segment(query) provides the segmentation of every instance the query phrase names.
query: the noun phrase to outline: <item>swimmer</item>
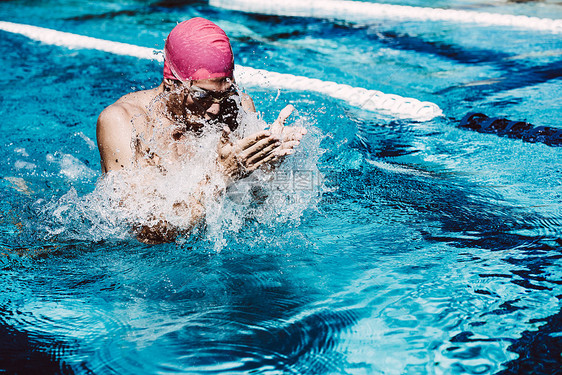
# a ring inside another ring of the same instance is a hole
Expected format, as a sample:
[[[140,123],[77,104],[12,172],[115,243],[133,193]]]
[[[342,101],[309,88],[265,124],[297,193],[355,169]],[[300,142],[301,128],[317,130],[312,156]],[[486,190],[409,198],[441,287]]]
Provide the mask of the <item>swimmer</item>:
[[[249,96],[238,91],[234,79],[234,59],[229,39],[223,30],[211,21],[198,17],[178,24],[170,33],[165,41],[163,79],[159,87],[127,94],[105,109],[99,116],[97,123],[97,139],[103,173],[138,170],[143,168],[156,171],[174,159],[178,160],[190,152],[188,147],[177,147],[184,139],[197,140],[197,134],[210,127],[218,126],[221,135],[213,151],[216,156],[217,171],[224,179],[216,194],[222,194],[229,185],[261,168],[266,170],[273,168],[281,162],[285,156],[292,154],[306,132],[305,128],[284,126],[285,121],[295,108],[289,105],[281,111],[277,119],[268,130],[259,131],[243,138],[233,136],[238,124],[238,111],[256,112],[253,101]],[[163,216],[156,225],[137,227],[136,233],[141,242],[156,243],[173,240],[179,233],[188,232],[191,228],[173,228]],[[199,184],[200,189],[182,202],[174,203],[174,207],[190,216],[191,226],[195,226],[205,215],[205,208],[200,196],[209,183],[209,179],[203,179]],[[139,134],[159,134],[151,140],[158,143],[157,147],[148,144]],[[146,179],[145,184],[158,177],[158,173],[152,173],[151,178]],[[136,186],[139,190],[148,191],[147,187]]]

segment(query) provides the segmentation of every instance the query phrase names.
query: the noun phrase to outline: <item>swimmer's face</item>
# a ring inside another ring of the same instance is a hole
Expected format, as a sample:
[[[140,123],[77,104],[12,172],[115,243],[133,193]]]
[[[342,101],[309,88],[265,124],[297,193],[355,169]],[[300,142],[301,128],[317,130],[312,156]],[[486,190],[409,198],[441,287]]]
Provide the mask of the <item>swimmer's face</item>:
[[[180,81],[169,80],[169,88],[170,94],[169,101],[171,108],[176,115],[180,115],[179,110],[182,110],[182,116],[189,117],[183,111],[187,110],[190,115],[199,117],[208,120],[223,120],[223,117],[232,117],[234,111],[237,113],[235,99],[239,95],[232,78],[228,77],[220,78],[189,81],[184,83]]]

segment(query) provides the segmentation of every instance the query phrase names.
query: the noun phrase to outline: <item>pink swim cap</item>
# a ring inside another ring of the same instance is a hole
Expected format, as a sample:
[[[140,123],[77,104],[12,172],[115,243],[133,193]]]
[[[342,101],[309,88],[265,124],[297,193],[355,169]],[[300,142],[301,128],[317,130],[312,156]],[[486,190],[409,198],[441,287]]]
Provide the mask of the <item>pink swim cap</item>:
[[[198,17],[179,23],[170,33],[166,41],[164,51],[165,55],[164,70],[163,74],[164,78],[186,81],[225,77],[231,77],[234,69],[234,59],[229,39],[221,28],[212,22],[203,18]]]

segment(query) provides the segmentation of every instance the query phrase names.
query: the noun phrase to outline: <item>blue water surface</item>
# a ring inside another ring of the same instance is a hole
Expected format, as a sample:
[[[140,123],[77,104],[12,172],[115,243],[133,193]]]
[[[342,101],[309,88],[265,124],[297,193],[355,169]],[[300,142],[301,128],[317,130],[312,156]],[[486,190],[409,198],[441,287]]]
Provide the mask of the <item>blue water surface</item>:
[[[218,23],[229,34],[238,65],[332,81],[437,103],[445,115],[428,122],[399,119],[355,108],[339,100],[309,92],[247,87],[263,119],[271,123],[285,105],[292,104],[298,109],[290,120],[310,128],[300,152],[316,154],[318,161],[301,165],[291,158],[292,178],[300,174],[302,183],[277,216],[251,207],[242,227],[222,226],[169,244],[149,245],[139,243],[109,211],[95,191],[101,177],[95,131],[97,114],[125,93],[159,85],[162,66],[158,62],[94,51],[48,45],[0,30],[0,112],[4,158],[1,170],[0,373],[121,374],[214,373],[315,374],[559,374],[562,367],[561,259],[562,237],[562,148],[462,129],[458,122],[470,110],[544,126],[561,127],[562,41],[559,34],[503,27],[430,21],[382,20],[360,24],[340,20],[273,16],[225,10],[209,6],[206,1],[48,1],[17,0],[0,2],[0,20],[33,25],[161,50],[166,35],[177,22],[201,15]],[[431,3],[435,7],[562,19],[562,6],[556,2],[484,2],[454,0]],[[398,5],[427,6],[427,1],[386,1]]]

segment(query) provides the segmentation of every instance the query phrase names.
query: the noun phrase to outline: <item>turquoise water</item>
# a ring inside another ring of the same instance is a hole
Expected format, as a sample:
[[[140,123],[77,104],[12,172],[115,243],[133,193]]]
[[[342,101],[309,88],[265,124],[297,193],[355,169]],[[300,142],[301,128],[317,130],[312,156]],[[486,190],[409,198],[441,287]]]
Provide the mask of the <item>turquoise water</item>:
[[[294,179],[276,204],[258,205],[228,201],[206,230],[171,244],[148,246],[135,241],[101,194],[99,158],[95,142],[95,122],[99,112],[126,92],[158,85],[162,67],[156,62],[98,52],[45,45],[21,36],[0,31],[0,112],[3,128],[1,179],[0,370],[8,373],[147,374],[180,373],[413,374],[518,373],[559,374],[562,362],[561,265],[562,227],[561,148],[460,129],[457,121],[470,111],[559,128],[562,67],[562,42],[557,34],[466,24],[390,20],[358,25],[339,21],[267,16],[216,9],[201,1],[103,1],[91,2],[0,1],[0,20],[28,24],[159,49],[175,22],[201,15],[219,23],[231,38],[237,64],[339,82],[437,103],[446,115],[429,122],[398,120],[354,108],[341,101],[306,92],[247,87],[264,119],[270,123],[287,103],[298,109],[291,121],[310,129],[300,152],[283,167]],[[439,1],[431,6],[562,19],[562,6],[554,2],[511,2]],[[392,0],[392,4],[424,6],[425,2]]]

